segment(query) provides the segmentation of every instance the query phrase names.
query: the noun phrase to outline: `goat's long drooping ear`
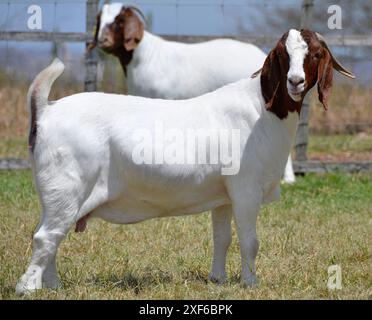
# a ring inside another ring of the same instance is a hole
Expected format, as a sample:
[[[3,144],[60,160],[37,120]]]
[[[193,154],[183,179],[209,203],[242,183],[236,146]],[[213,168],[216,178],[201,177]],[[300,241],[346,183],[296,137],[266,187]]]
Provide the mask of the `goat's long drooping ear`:
[[[124,36],[123,34],[124,42],[124,46],[127,51],[131,51],[134,50],[142,39],[144,32],[144,23],[135,11],[134,9],[129,7],[125,9],[124,16]]]
[[[328,101],[331,92],[333,79],[333,69],[332,56],[326,48],[324,51],[324,55],[319,62],[318,69],[318,77],[317,81],[318,91],[318,96],[319,100],[323,105],[324,109],[327,110],[328,108]]]
[[[344,67],[336,58],[332,53],[327,44],[324,37],[321,34],[317,33],[316,34],[316,35],[318,39],[326,50],[329,52],[332,62],[333,68],[340,73],[350,78],[355,79],[355,75]]]
[[[100,11],[97,15],[96,20],[96,24],[94,33],[93,42],[91,42],[87,48],[87,51],[88,53],[96,47],[98,40],[98,35],[100,27],[101,21],[101,15],[102,11]]]
[[[263,66],[260,79],[261,85],[262,94],[265,100],[265,104],[267,109],[271,108],[280,84],[280,66],[279,59],[274,48],[269,54],[266,59]]]

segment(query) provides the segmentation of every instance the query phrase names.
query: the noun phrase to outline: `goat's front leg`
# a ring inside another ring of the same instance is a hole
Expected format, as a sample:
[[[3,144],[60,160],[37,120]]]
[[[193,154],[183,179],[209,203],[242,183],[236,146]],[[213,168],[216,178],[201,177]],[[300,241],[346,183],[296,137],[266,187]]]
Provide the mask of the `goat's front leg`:
[[[242,266],[241,281],[244,286],[253,286],[257,284],[255,261],[259,246],[258,239],[257,241],[256,224],[257,216],[259,212],[261,201],[260,193],[258,191],[256,195],[251,194],[249,195],[240,193],[233,201],[233,211],[236,224],[240,247],[241,255],[241,262]]]
[[[218,283],[223,283],[226,279],[226,257],[228,249],[231,243],[231,226],[232,210],[231,205],[226,205],[212,210],[213,239],[214,247],[214,252],[212,266],[212,270],[208,278],[213,282]]]

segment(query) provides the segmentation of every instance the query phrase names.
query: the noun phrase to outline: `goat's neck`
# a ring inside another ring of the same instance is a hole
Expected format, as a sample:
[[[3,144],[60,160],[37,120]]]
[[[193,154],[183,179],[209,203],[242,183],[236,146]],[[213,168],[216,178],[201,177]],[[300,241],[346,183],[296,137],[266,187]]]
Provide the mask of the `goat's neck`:
[[[112,54],[118,58],[121,65],[126,76],[127,76],[127,72],[128,68],[135,68],[139,66],[143,67],[150,61],[153,54],[155,48],[157,47],[156,42],[160,42],[161,40],[160,38],[153,35],[145,31],[142,39],[136,49],[131,51],[127,51],[121,46],[112,51]]]
[[[133,52],[133,58],[128,67],[132,68],[136,68],[138,66],[142,67],[150,63],[154,55],[154,51],[159,51],[161,47],[161,44],[164,40],[144,30],[144,35],[137,48]]]
[[[280,83],[277,91],[271,106],[268,111],[277,117],[285,128],[286,128],[292,139],[293,140],[296,133],[299,117],[301,111],[301,107],[303,102],[303,99],[297,102],[295,101],[289,96],[286,85],[284,83]]]
[[[278,139],[277,143],[280,144],[285,141],[281,140],[283,139],[289,143],[285,143],[288,148],[288,153],[289,155],[291,144],[292,146],[296,134],[302,102],[296,102],[291,99],[286,91],[279,91],[279,89],[271,108],[267,109],[263,96],[261,95],[262,98],[260,103],[261,111],[261,117],[265,128],[272,128],[271,129],[276,127],[278,132],[282,132],[284,135],[279,135],[270,139],[274,140]],[[253,80],[257,87],[256,88],[257,92],[261,92],[261,85],[258,79]]]
[[[298,125],[299,119],[299,114],[296,112],[290,112],[286,118],[284,119],[280,119],[281,122],[283,126],[287,131],[292,141],[294,140],[296,133]]]

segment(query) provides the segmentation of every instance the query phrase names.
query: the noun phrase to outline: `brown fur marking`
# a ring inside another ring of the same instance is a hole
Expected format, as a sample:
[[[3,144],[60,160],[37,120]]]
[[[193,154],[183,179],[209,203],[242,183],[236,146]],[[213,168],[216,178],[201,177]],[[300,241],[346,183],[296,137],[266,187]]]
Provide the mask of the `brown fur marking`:
[[[262,94],[266,104],[266,108],[273,113],[280,119],[286,118],[290,112],[295,112],[300,113],[303,99],[306,94],[315,84],[318,80],[319,101],[323,103],[325,110],[327,107],[327,103],[332,85],[332,60],[327,49],[324,48],[313,31],[303,29],[300,31],[304,40],[308,45],[308,53],[304,60],[305,84],[306,82],[304,93],[303,91],[301,101],[297,102],[290,98],[287,89],[287,75],[289,68],[289,57],[285,45],[286,40],[288,36],[288,32],[284,34],[277,44],[275,48],[270,52],[265,61],[262,69],[260,78]]]
[[[35,94],[35,90],[31,96],[30,106],[31,112],[30,128],[28,142],[28,146],[30,151],[33,152],[35,146],[37,134],[37,103]]]
[[[119,60],[126,76],[127,71],[126,70],[127,66],[131,61],[133,57],[133,53],[142,39],[144,32],[144,23],[135,11],[138,9],[123,6],[122,10],[116,17],[113,23],[108,26],[108,33],[106,34],[109,44],[108,46],[101,46],[102,50],[117,57]],[[97,24],[96,31],[99,27],[100,21],[97,17]],[[99,39],[95,39],[96,43]]]

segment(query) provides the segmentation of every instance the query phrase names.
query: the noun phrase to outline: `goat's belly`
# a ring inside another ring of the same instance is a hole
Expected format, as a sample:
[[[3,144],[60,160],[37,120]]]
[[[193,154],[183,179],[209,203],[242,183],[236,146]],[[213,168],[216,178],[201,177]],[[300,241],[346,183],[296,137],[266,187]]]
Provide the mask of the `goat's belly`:
[[[92,212],[91,216],[101,218],[106,221],[118,224],[128,224],[135,223],[150,219],[164,217],[187,215],[196,214],[204,212],[226,204],[230,203],[229,198],[225,195],[221,194],[208,196],[203,198],[196,194],[194,195],[185,195],[185,199],[175,201],[171,196],[170,199],[145,197],[137,198],[126,196],[113,200],[107,202],[97,208]]]

